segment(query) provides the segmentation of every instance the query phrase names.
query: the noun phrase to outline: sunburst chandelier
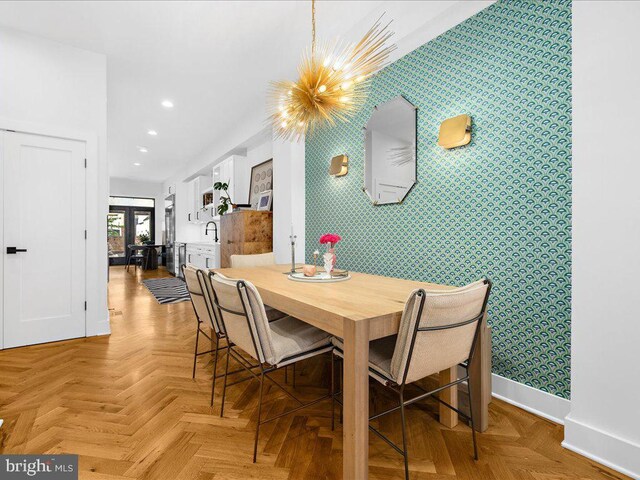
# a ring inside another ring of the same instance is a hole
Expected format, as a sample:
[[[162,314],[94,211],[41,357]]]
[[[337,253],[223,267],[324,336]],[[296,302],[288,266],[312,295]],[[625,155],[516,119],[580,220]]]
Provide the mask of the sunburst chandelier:
[[[322,44],[316,49],[315,0],[312,0],[312,40],[311,49],[306,51],[298,68],[299,77],[297,81],[282,81],[272,82],[270,94],[270,116],[275,135],[281,138],[298,140],[303,136],[323,124],[333,125],[338,121],[346,121],[358,111],[366,99],[367,87],[372,75],[385,66],[390,54],[397,46],[385,44],[395,33],[388,30],[389,24],[382,25],[381,16],[358,43],[345,45],[335,44]]]

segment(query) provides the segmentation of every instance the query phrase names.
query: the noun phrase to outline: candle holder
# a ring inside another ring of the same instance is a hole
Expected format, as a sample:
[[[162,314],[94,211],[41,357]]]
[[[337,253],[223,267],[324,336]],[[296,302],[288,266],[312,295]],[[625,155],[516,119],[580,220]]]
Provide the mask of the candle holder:
[[[290,235],[291,247],[291,269],[290,273],[295,273],[296,271],[295,258],[295,245],[297,237],[298,236],[292,235]]]
[[[290,271],[282,272],[285,274],[291,274],[296,273],[296,270],[301,268],[303,267],[296,267],[295,260],[295,247],[297,236],[293,234],[289,236],[291,244],[291,267]]]

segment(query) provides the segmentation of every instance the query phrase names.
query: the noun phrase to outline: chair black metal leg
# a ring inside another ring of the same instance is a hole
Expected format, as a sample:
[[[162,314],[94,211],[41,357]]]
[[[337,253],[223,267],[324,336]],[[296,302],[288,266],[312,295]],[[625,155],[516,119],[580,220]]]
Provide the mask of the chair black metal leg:
[[[335,427],[335,356],[333,352],[331,352],[331,373],[330,384],[331,406],[331,430],[334,431]]]
[[[212,380],[211,396],[211,400],[210,405],[213,406],[214,400],[214,395],[216,379],[217,371],[217,366],[219,346],[219,339],[217,335],[216,336],[216,343],[214,357],[214,362]]]
[[[472,431],[472,435],[474,454],[474,459],[478,461],[478,455],[476,439],[476,434],[474,420],[472,393],[472,387],[470,376],[467,381],[468,393],[469,398],[470,424]],[[452,387],[457,389],[457,386]]]
[[[405,480],[409,480],[408,455],[407,449],[406,432],[406,421],[404,401],[404,390],[405,389],[401,388],[399,393],[400,399],[400,405],[402,428],[403,454],[404,458],[405,470]]]
[[[258,417],[256,427],[256,431],[255,436],[253,458],[253,463],[256,463],[258,443],[259,433],[261,422],[261,414],[263,397],[264,383],[264,375],[265,377],[264,371],[261,372],[260,383],[259,403],[258,408]]]
[[[193,369],[192,378],[194,379],[195,378],[197,359],[198,349],[199,337],[200,329],[198,324],[197,328],[197,332],[195,344],[194,358],[193,365]]]
[[[231,345],[228,342],[227,351],[227,357],[225,371],[223,389],[222,399],[221,406],[220,417],[223,417],[224,405],[226,395],[227,381],[228,375],[229,359],[231,355],[230,352]]]

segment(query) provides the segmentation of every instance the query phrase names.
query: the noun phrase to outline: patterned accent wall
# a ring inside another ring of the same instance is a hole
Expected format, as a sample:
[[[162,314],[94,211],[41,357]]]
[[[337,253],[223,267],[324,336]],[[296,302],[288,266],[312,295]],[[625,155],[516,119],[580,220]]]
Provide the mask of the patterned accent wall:
[[[337,249],[339,268],[460,286],[486,275],[495,283],[489,307],[489,322],[493,328],[493,373],[565,398],[570,396],[571,202],[571,1],[507,0],[491,6],[387,67],[374,79],[367,105],[350,123],[318,131],[306,140],[306,256],[321,246],[316,241],[322,233],[335,232],[344,236]],[[373,206],[361,189],[364,182],[364,147],[362,130],[374,106],[401,94],[418,108],[418,182],[402,204]],[[470,145],[448,151],[436,146],[440,121],[465,112],[473,117],[473,137]],[[330,157],[345,153],[350,158],[350,171],[346,177],[332,178],[327,173]]]

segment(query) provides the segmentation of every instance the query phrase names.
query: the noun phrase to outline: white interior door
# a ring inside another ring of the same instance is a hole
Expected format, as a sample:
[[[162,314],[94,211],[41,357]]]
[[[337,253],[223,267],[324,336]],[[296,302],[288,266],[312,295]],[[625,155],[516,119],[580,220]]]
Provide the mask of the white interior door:
[[[2,161],[3,203],[3,245],[4,347],[7,348],[85,336],[85,216],[85,160],[86,144],[82,142],[42,136],[9,132],[0,132],[4,136]]]

